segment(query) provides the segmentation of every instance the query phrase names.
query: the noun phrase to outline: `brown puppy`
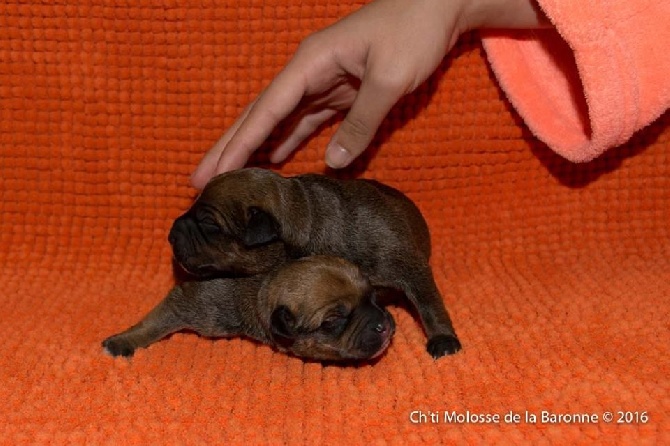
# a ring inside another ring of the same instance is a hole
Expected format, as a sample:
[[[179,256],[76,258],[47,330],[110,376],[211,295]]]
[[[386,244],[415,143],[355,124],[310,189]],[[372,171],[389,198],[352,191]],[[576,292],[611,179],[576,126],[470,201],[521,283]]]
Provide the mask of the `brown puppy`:
[[[417,310],[428,338],[427,349],[434,358],[457,352],[461,346],[436,285],[428,262],[431,248],[428,228],[418,208],[401,192],[375,181],[367,180],[338,180],[314,174],[285,178],[269,170],[249,168],[226,173],[213,178],[200,195],[190,210],[176,220],[169,235],[175,258],[186,270],[202,277],[219,272],[258,272],[278,262],[281,256],[276,255],[278,241],[283,242],[287,254],[293,258],[316,254],[333,255],[347,259],[361,268],[375,286],[395,288],[402,291]]]
[[[388,346],[394,331],[394,321],[387,311],[378,306],[374,289],[356,266],[340,258],[325,256],[311,256],[285,263],[268,274],[234,278],[223,278],[194,282],[186,282],[172,289],[168,296],[143,319],[131,328],[104,341],[103,346],[112,356],[131,356],[137,348],[146,347],[173,332],[189,329],[208,337],[246,336],[302,358],[327,361],[369,359],[380,355]]]

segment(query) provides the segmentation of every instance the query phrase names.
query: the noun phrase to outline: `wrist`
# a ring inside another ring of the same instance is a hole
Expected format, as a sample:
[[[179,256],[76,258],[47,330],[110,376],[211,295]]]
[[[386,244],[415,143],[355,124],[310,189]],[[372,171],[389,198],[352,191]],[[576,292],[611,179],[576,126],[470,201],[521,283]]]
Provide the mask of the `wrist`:
[[[461,17],[461,26],[464,31],[476,29],[489,29],[493,28],[506,29],[531,29],[544,28],[552,26],[542,11],[535,0],[463,0],[463,7]]]

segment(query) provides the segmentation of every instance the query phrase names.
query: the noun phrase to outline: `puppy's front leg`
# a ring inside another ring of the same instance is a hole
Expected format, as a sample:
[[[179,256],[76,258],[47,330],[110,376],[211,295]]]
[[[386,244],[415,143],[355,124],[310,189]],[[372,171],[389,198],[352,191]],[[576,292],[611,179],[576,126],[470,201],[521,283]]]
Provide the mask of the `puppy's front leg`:
[[[132,356],[137,348],[144,348],[170,334],[188,327],[175,313],[170,301],[181,296],[181,290],[178,288],[174,288],[168,297],[161,302],[138,323],[125,331],[116,335],[107,338],[102,344],[106,351],[113,356],[121,356],[128,357]]]

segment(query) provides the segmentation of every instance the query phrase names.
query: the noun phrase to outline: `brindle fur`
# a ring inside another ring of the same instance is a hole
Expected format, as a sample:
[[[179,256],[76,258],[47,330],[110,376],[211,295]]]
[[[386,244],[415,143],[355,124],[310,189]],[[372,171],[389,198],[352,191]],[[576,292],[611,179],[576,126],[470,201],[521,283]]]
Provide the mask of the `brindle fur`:
[[[294,258],[317,254],[332,255],[347,259],[360,267],[375,287],[395,288],[403,292],[417,311],[428,338],[427,349],[434,358],[457,352],[461,347],[429,265],[431,243],[427,225],[416,204],[397,190],[373,180],[338,180],[321,175],[309,174],[286,178],[268,170],[248,168],[222,174],[212,179],[189,211],[175,221],[169,237],[176,259],[187,270],[202,277],[227,272],[260,273],[270,269],[283,261],[282,254]]]
[[[388,345],[394,330],[394,323],[390,314],[377,305],[374,290],[367,279],[356,266],[342,259],[328,256],[312,256],[284,263],[268,274],[234,278],[221,278],[184,283],[173,288],[165,299],[161,302],[138,323],[127,330],[105,340],[102,345],[112,356],[132,356],[136,348],[144,348],[174,332],[188,329],[208,337],[245,336],[305,359],[328,361],[369,359],[381,354]]]

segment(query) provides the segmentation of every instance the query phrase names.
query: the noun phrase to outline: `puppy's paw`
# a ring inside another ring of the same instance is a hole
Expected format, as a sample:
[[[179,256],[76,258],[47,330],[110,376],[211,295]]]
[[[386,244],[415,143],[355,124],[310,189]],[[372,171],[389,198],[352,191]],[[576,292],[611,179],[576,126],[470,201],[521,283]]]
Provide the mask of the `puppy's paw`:
[[[447,335],[442,334],[431,337],[427,344],[427,349],[430,355],[435,359],[437,359],[445,355],[449,355],[454,354],[460,350],[461,350],[461,343],[455,335]]]
[[[123,338],[118,336],[113,336],[103,341],[102,345],[107,353],[114,357],[122,356],[127,358],[133,356],[135,348],[130,342]]]

